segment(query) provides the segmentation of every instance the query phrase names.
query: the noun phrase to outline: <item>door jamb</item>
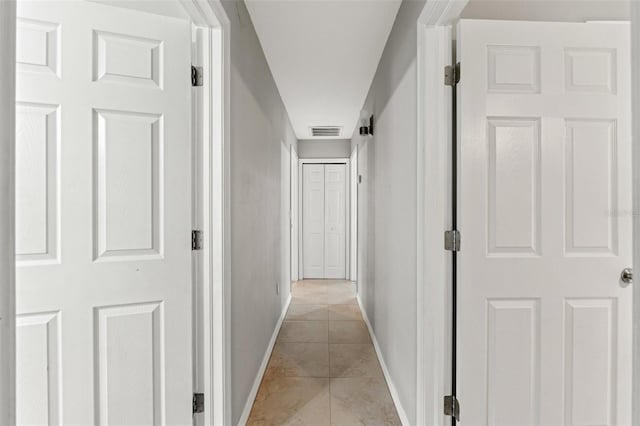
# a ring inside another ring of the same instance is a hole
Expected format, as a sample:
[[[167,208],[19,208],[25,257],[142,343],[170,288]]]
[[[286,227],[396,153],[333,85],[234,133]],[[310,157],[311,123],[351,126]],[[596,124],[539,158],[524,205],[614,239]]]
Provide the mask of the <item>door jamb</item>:
[[[345,208],[346,212],[345,225],[345,279],[349,279],[350,263],[350,203],[351,197],[350,172],[350,158],[300,158],[298,169],[298,263],[298,274],[300,279],[305,279],[304,275],[303,258],[303,173],[303,164],[345,164],[347,171],[345,178],[346,194],[347,201]]]
[[[203,36],[196,56],[203,68],[203,83],[201,121],[201,151],[199,201],[203,240],[201,270],[202,278],[200,291],[204,301],[202,316],[203,355],[202,371],[197,373],[202,381],[203,389],[197,389],[205,394],[204,425],[231,425],[230,381],[228,377],[230,354],[230,253],[229,175],[230,127],[230,23],[220,1],[178,0],[191,18],[193,25],[203,30]]]
[[[444,67],[452,64],[451,46],[446,46],[447,35],[451,32],[450,27],[460,16],[469,0],[435,0],[426,4],[417,22],[417,85],[418,89],[417,124],[417,281],[417,348],[416,419],[418,425],[444,425],[443,397],[451,388],[450,374],[451,356],[451,294],[452,273],[451,258],[442,246],[444,231],[450,228],[452,215],[451,196],[451,90],[443,84]]]

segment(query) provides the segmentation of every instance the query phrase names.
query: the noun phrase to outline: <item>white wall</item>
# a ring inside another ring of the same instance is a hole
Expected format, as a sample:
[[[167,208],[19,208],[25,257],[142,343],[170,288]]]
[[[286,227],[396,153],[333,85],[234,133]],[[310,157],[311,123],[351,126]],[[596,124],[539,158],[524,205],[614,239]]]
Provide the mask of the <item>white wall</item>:
[[[359,293],[389,372],[392,386],[396,388],[400,404],[410,424],[416,424],[416,336],[417,332],[416,285],[416,243],[417,124],[416,23],[424,4],[421,0],[402,3],[368,95],[363,108],[375,116],[375,136],[363,137],[354,132],[353,143],[359,145],[359,172],[363,177],[359,193],[358,237],[359,241]]]
[[[14,164],[15,124],[15,26],[16,2],[8,1],[0,1],[0,70],[0,425],[15,425],[15,291],[14,200]]]
[[[240,1],[223,1],[223,6],[230,21],[231,34],[230,117],[230,206],[231,246],[230,367],[232,423],[237,424],[254,382],[283,306],[289,287],[283,283],[282,259],[283,245],[282,217],[288,213],[283,210],[283,193],[287,184],[283,179],[289,171],[283,163],[284,151],[296,146],[297,141],[244,3]],[[280,295],[276,294],[276,282],[280,282]]]
[[[351,154],[351,139],[316,139],[314,140],[300,140],[298,144],[298,151],[300,159],[327,158],[349,158]]]

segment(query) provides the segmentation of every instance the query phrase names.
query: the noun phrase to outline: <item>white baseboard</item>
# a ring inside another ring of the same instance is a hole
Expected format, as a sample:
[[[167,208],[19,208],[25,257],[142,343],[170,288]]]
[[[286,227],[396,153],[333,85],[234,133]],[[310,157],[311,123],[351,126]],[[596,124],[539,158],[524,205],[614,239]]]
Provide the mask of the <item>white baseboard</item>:
[[[404,426],[410,426],[406,413],[401,403],[395,386],[391,378],[373,330],[365,309],[364,309],[359,293],[357,297],[358,304],[372,340],[375,350],[391,395],[401,421]]]
[[[238,426],[244,426],[248,420],[254,401],[256,397],[265,372],[279,332],[291,301],[291,293],[289,296],[274,330],[273,334],[265,353],[251,390],[248,396],[241,416],[238,422]]]

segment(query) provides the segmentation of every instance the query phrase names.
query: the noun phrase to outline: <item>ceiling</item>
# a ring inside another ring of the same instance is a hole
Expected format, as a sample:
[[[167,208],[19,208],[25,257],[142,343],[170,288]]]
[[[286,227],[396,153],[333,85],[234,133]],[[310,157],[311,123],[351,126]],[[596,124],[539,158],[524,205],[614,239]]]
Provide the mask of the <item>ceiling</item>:
[[[360,111],[366,97],[400,4],[400,0],[246,0],[247,6],[270,67],[298,139],[322,139],[322,137],[312,137],[309,128],[313,126],[342,126],[340,138],[350,138],[360,116]]]

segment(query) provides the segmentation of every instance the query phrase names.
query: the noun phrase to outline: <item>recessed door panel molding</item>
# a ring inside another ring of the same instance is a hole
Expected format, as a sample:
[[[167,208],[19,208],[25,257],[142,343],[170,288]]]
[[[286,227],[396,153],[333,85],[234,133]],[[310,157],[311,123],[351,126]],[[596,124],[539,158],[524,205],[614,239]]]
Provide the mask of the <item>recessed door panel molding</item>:
[[[95,260],[109,258],[113,260],[124,259],[131,256],[155,259],[162,256],[162,212],[161,195],[163,191],[163,119],[161,115],[122,111],[94,110],[95,139],[94,150],[96,173],[95,191],[96,243]]]
[[[618,249],[617,233],[618,223],[618,205],[616,124],[615,120],[580,120],[572,119],[566,121],[565,171],[566,215],[566,252],[568,256],[617,255]]]
[[[302,163],[302,217],[303,239],[302,244],[303,278],[332,279],[347,279],[346,267],[347,261],[347,215],[348,185],[346,164],[318,164]]]
[[[22,72],[32,72],[61,77],[60,38],[61,26],[57,23],[25,18],[18,18],[16,26],[16,53],[17,71]]]
[[[18,266],[59,263],[59,194],[58,185],[59,181],[60,105],[17,102],[16,111],[16,257]]]
[[[95,308],[96,342],[95,350],[98,375],[96,409],[96,420],[99,425],[136,424],[145,425],[164,425],[165,385],[164,357],[165,349],[163,324],[164,318],[162,303],[151,303]]]
[[[540,48],[536,46],[524,46],[492,45],[487,47],[488,61],[488,88],[490,93],[539,93],[541,81],[540,56]]]
[[[540,228],[541,165],[540,154],[540,120],[536,118],[497,118],[489,117],[488,121],[489,135],[489,192],[488,252],[490,256],[525,256],[538,255],[541,241]]]
[[[538,299],[497,299],[487,301],[487,369],[488,425],[507,425],[517,417],[519,425],[535,426],[539,424],[540,383],[540,308]]]
[[[615,95],[617,91],[617,69],[616,50],[611,48],[604,49],[592,48],[567,48],[565,51],[565,78],[566,90],[572,92],[597,93],[611,94]]]
[[[23,314],[16,316],[16,363],[17,425],[62,426],[62,374],[60,312],[47,312],[45,313]]]
[[[189,76],[192,53],[192,29],[189,21],[91,2],[26,2],[18,2],[17,15],[26,28],[37,28],[31,44],[47,42],[47,51],[36,57],[23,56],[17,68],[16,89],[18,117],[17,136],[18,264],[16,279],[16,311],[26,315],[18,320],[19,347],[18,390],[19,425],[184,425],[193,423],[192,400],[194,371],[193,320],[193,281],[191,240],[193,202],[191,123],[192,88]]]
[[[162,88],[163,60],[162,62],[163,46],[162,41],[124,34],[119,34],[94,30],[94,56],[93,60],[94,66],[94,81],[112,82],[117,83],[139,85],[143,87],[151,87]]]
[[[564,397],[565,403],[565,424],[569,426],[586,426],[595,424],[616,425],[616,391],[614,387],[616,371],[616,361],[617,311],[615,299],[566,299],[565,304],[565,329],[564,333],[565,363]]]
[[[555,425],[582,426],[631,424],[632,316],[633,286],[623,286],[620,281],[621,271],[632,265],[632,199],[630,69],[630,33],[628,23],[581,23],[462,20],[457,25],[457,60],[463,66],[457,92],[457,227],[461,235],[461,250],[456,254],[457,310],[456,394],[463,407],[458,426],[495,425]]]

